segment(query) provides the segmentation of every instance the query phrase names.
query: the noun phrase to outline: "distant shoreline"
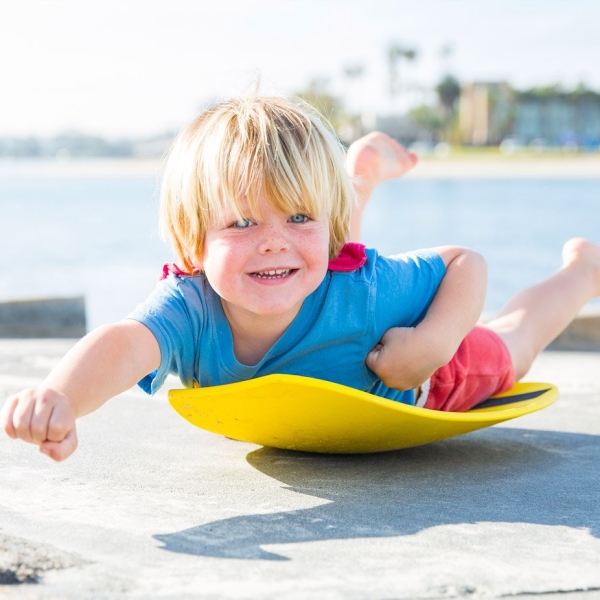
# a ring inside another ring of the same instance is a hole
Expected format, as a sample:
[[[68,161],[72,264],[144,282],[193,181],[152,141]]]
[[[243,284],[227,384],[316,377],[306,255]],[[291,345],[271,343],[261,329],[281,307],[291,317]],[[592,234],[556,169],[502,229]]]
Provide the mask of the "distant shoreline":
[[[600,155],[591,156],[561,157],[542,157],[536,158],[522,157],[451,157],[443,159],[425,157],[421,159],[416,168],[406,176],[414,178],[440,178],[459,179],[482,178],[496,179],[511,178],[575,179],[600,179]]]
[[[443,158],[423,157],[415,169],[406,176],[417,179],[437,178],[446,179],[498,178],[591,179],[600,179],[600,155],[568,157],[500,157],[480,156],[466,157],[462,156]],[[0,164],[0,177],[14,176],[19,177],[55,177],[134,176],[149,176],[160,177],[164,166],[163,161],[150,159],[73,159],[67,162],[61,162],[50,159],[1,159]]]
[[[59,161],[51,159],[0,159],[0,177],[14,176],[19,177],[73,177],[116,176],[160,176],[164,167],[163,162],[155,159],[128,159],[97,158],[93,159],[74,159],[67,161]]]

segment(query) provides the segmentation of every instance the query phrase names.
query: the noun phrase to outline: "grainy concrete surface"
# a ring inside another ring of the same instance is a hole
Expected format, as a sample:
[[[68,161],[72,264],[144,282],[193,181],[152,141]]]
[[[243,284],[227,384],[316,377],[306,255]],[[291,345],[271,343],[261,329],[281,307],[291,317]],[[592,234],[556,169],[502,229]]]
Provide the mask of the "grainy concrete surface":
[[[79,422],[80,449],[65,463],[55,464],[31,446],[0,436],[0,579],[0,597],[35,600],[226,599],[364,599],[504,598],[600,600],[600,352],[545,352],[527,379],[556,382],[562,393],[558,402],[545,410],[496,427],[419,448],[367,456],[323,456],[286,452],[236,442],[195,429],[169,409],[164,392],[152,399],[133,389]],[[1,340],[0,345],[0,398],[39,381],[71,344],[65,340]]]

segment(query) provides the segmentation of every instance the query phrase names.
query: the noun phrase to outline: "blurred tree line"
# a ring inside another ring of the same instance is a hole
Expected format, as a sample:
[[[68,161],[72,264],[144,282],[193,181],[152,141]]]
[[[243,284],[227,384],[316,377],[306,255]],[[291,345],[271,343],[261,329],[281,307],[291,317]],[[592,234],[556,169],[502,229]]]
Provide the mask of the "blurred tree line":
[[[108,140],[100,136],[94,136],[76,132],[72,132],[45,138],[37,137],[0,137],[0,158],[55,158],[66,162],[72,158],[157,158],[164,154],[175,136],[175,132],[169,132],[148,138],[134,139]]]
[[[421,104],[411,109],[404,115],[396,115],[405,121],[405,128],[412,133],[412,139],[404,139],[405,143],[419,139],[431,141],[445,141],[458,143],[458,103],[460,96],[460,83],[455,76],[448,74],[443,77],[434,89],[438,101],[434,104]],[[312,79],[306,87],[295,94],[312,105],[328,119],[342,140],[348,143],[366,133],[369,128],[363,121],[361,114],[348,110],[342,98],[331,92],[329,82],[326,78]],[[394,84],[392,95],[398,96],[397,83]]]
[[[0,156],[36,158],[54,156],[66,156],[90,157],[103,156],[126,157],[133,155],[133,142],[129,140],[111,142],[101,137],[75,133],[63,134],[47,138],[26,137],[22,138],[0,138]]]
[[[419,60],[420,53],[417,47],[394,41],[386,47],[386,57],[388,69],[388,94],[392,108],[389,113],[367,121],[359,111],[349,109],[340,95],[334,94],[331,90],[330,80],[323,77],[311,80],[305,88],[296,94],[311,103],[329,119],[343,141],[347,143],[375,128],[382,129],[406,144],[419,141],[431,143],[446,142],[452,145],[463,145],[465,132],[461,130],[459,106],[463,89],[462,83],[454,74],[449,60],[454,51],[451,44],[444,44],[438,52],[444,74],[433,88],[425,89],[410,82],[407,75],[411,64]],[[507,122],[506,135],[522,132],[523,128],[515,127],[517,120],[522,127],[524,119],[533,119],[530,106],[534,106],[538,120],[552,120],[553,108],[560,105],[564,119],[578,123],[561,124],[569,130],[571,137],[592,140],[587,146],[598,146],[596,134],[580,135],[579,130],[598,129],[591,124],[597,121],[600,105],[600,94],[582,83],[570,91],[557,84],[523,90],[514,89],[510,85],[499,82],[489,85],[491,91],[498,84],[505,92],[501,109],[514,117]],[[344,66],[343,75],[347,81],[361,80],[367,70],[359,63]],[[551,127],[540,127],[539,135],[543,138],[544,132],[557,143],[569,133],[556,134]],[[412,102],[412,108],[402,111],[394,107],[407,98]],[[490,112],[499,111],[491,97]],[[421,100],[415,101],[414,91],[421,91]],[[514,118],[521,113],[521,120]]]
[[[444,142],[454,145],[461,145],[462,139],[459,118],[459,106],[461,95],[461,82],[453,74],[445,74],[433,88],[433,101],[420,103],[403,113],[395,113],[382,120],[390,129],[389,133],[404,143],[423,141],[435,143]],[[344,142],[349,143],[374,128],[365,122],[361,114],[349,110],[341,97],[331,92],[329,81],[324,78],[311,80],[306,88],[298,91],[297,95],[313,105],[328,118]],[[521,90],[515,89],[506,84],[506,99],[513,110],[529,102],[541,106],[545,104],[558,103],[581,109],[582,119],[590,106],[600,107],[600,93],[581,83],[571,91],[558,84]],[[397,80],[393,79],[394,83],[390,85],[391,98],[399,95]],[[385,124],[378,127],[385,129]],[[390,125],[394,121],[396,125]]]

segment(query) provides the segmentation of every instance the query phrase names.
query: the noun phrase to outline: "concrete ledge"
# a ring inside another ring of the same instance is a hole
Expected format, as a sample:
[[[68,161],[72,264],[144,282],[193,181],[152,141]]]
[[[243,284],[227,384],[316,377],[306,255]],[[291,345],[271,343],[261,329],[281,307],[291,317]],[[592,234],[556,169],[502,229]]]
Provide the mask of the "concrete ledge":
[[[70,298],[30,299],[5,302],[0,302],[0,338],[75,338],[85,336],[86,328],[85,301],[83,297],[74,297]]]
[[[585,308],[555,341],[548,346],[547,350],[574,351],[600,351],[600,307],[595,306]],[[484,314],[479,322],[484,324],[488,322],[493,318],[493,314]]]
[[[549,347],[550,350],[571,350],[600,351],[600,308],[588,309],[581,313],[569,326]]]

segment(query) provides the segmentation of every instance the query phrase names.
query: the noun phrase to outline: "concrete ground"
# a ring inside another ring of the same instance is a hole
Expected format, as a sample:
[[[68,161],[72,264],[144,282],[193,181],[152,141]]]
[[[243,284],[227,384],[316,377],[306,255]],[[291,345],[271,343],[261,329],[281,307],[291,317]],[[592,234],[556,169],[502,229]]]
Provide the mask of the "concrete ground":
[[[592,600],[600,597],[600,352],[544,352],[527,379],[556,382],[562,393],[558,402],[545,410],[499,426],[419,448],[367,456],[318,456],[268,449],[221,438],[192,427],[168,407],[165,392],[152,399],[133,389],[79,423],[80,448],[72,458],[57,465],[28,445],[0,435],[0,584],[0,597],[23,599],[189,599],[193,598],[364,599],[511,598]],[[71,344],[65,340],[1,340],[0,345],[0,398],[39,381]]]

